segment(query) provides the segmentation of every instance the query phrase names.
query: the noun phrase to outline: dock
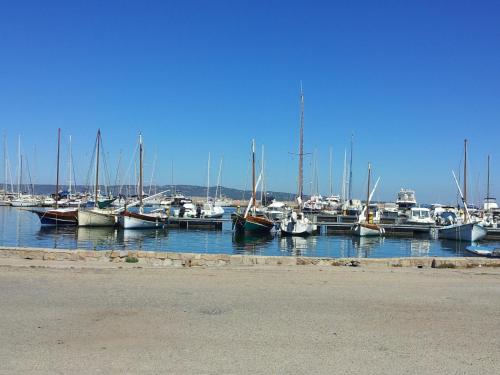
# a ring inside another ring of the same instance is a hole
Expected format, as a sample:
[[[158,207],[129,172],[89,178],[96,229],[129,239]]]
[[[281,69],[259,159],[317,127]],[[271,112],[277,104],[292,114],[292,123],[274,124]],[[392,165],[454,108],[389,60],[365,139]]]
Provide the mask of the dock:
[[[194,229],[220,230],[222,230],[223,224],[225,222],[230,222],[230,219],[223,219],[201,218],[192,218],[184,217],[186,218],[172,217],[168,217],[166,220],[165,226],[169,228]]]

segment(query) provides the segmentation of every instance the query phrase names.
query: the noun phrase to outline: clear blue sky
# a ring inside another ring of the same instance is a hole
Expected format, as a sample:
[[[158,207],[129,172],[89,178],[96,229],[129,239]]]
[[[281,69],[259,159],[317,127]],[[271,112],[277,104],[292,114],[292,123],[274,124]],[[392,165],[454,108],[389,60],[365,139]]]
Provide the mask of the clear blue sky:
[[[97,128],[101,128],[110,166],[116,170],[120,149],[123,153],[123,174],[129,163],[140,130],[143,134],[146,150],[145,174],[149,179],[155,153],[157,157],[156,183],[170,183],[172,160],[176,184],[205,184],[208,151],[212,156],[212,182],[216,173],[219,157],[224,156],[223,185],[240,188],[248,187],[251,138],[265,146],[269,190],[296,191],[297,159],[289,153],[298,150],[300,80],[305,91],[305,150],[318,152],[320,188],[324,194],[328,192],[328,147],[334,147],[335,192],[339,190],[344,149],[349,145],[350,134],[354,132],[353,192],[364,196],[367,162],[371,160],[375,176],[383,177],[374,198],[392,200],[401,187],[415,188],[419,202],[453,202],[456,193],[450,170],[460,168],[463,138],[470,139],[470,191],[475,200],[481,200],[485,191],[487,153],[492,154],[492,194],[500,196],[500,3],[496,1],[352,1],[348,2],[286,1],[13,1],[0,4],[0,127],[7,132],[11,163],[15,170],[17,137],[20,133],[24,152],[39,183],[54,183],[57,127],[62,127],[65,150],[71,134],[78,181],[84,183]],[[311,157],[305,161],[305,193],[309,192]]]

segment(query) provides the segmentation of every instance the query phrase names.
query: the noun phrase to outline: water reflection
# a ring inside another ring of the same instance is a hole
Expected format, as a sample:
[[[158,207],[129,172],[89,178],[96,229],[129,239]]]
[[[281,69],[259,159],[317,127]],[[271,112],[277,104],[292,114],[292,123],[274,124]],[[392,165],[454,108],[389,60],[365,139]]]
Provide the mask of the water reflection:
[[[167,238],[168,230],[164,229],[155,228],[153,229],[143,229],[139,230],[129,229],[117,230],[116,242],[121,245],[125,248],[131,248],[139,250],[145,249],[152,250],[156,250],[160,251],[162,247],[163,240]]]
[[[385,238],[380,236],[368,237],[361,237],[353,236],[352,241],[353,247],[355,251],[355,257],[362,258],[366,258],[370,256],[372,251],[376,248],[380,248],[384,243]]]
[[[36,238],[44,247],[63,248],[76,248],[77,242],[77,226],[41,226],[37,233]]]
[[[91,248],[95,249],[108,248],[116,243],[117,235],[117,229],[113,227],[78,227],[76,232],[77,236],[78,246],[81,247]]]
[[[239,254],[258,254],[260,255],[264,253],[264,248],[273,241],[274,235],[270,234],[256,235],[251,235],[243,233],[234,232],[233,237],[233,249],[234,253]]]
[[[291,236],[281,236],[279,242],[280,250],[287,253],[283,255],[305,256],[309,256],[313,255],[316,247],[316,237],[314,236],[305,237]]]
[[[430,240],[420,239],[411,239],[410,244],[410,256],[414,257],[419,256],[428,256],[430,251],[431,245],[431,244]]]

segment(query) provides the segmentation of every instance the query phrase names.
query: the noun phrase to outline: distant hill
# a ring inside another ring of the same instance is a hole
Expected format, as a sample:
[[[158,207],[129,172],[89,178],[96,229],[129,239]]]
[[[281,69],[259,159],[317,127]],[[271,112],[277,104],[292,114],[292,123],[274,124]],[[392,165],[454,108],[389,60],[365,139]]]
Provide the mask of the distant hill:
[[[174,190],[183,194],[189,197],[201,197],[206,196],[206,187],[193,185],[174,185]],[[245,191],[243,190],[225,187],[222,187],[222,195],[232,199],[241,200],[249,199],[251,194],[249,190]],[[35,193],[38,194],[49,195],[55,192],[55,185],[50,185],[40,184],[35,186]],[[294,200],[295,195],[291,193],[270,191],[266,193],[278,200]],[[162,186],[153,186],[151,190],[151,194],[166,190],[172,190],[172,185],[164,185]],[[134,194],[136,187],[126,185],[121,187],[121,192],[124,194]],[[88,191],[88,186],[77,185],[75,191],[82,192]],[[119,187],[110,187],[111,192],[116,195],[119,191]],[[215,193],[216,186],[210,187],[210,194],[212,197]],[[149,185],[143,189],[145,193],[149,193]],[[64,184],[62,187],[63,190],[67,188]],[[258,193],[258,197],[260,197],[260,190]]]

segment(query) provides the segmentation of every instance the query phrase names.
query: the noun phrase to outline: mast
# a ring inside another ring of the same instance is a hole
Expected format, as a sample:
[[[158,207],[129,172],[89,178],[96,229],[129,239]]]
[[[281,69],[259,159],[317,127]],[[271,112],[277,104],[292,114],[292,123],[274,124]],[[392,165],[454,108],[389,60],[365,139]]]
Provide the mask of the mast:
[[[21,160],[21,150],[20,152],[21,146],[20,135],[18,135],[18,174],[17,189],[18,197],[20,197],[20,193],[21,175],[22,171]]]
[[[252,203],[254,211],[255,213],[256,201],[256,197],[255,178],[255,141],[253,138],[252,143]]]
[[[71,151],[72,145],[72,137],[70,134],[69,139],[69,177],[68,190],[69,196],[71,196],[72,188],[72,149]]]
[[[489,201],[490,195],[490,155],[488,155],[487,162],[487,190],[486,201],[487,205],[486,209],[488,210],[490,207]]]
[[[99,162],[100,142],[100,135],[101,137],[100,129],[98,129],[97,138],[97,142],[96,161],[96,171],[95,186],[95,190],[94,207],[98,207],[98,199],[99,179]]]
[[[23,165],[23,156],[21,153],[20,158],[20,180],[22,184]],[[20,186],[19,184],[18,191],[19,189],[18,193],[19,197],[21,196],[21,190],[19,188]]]
[[[208,156],[207,174],[207,204],[209,201],[210,177],[210,156],[211,156],[209,151]]]
[[[143,204],[143,149],[142,138],[142,134],[140,134],[139,137],[139,155],[140,153],[139,167],[140,171],[139,172],[139,204],[142,214]]]
[[[265,190],[264,183],[264,145],[262,145],[261,154],[261,172],[262,180],[261,191],[260,200],[262,205],[264,205],[264,194]],[[266,203],[267,205],[267,200]]]
[[[298,175],[298,190],[297,195],[302,201],[303,195],[303,141],[304,119],[304,97],[302,85],[301,81],[300,102],[300,107],[301,111],[300,120],[300,126],[299,149],[299,161],[298,170],[299,168]]]
[[[60,138],[61,130],[62,129],[58,128],[58,134],[57,153],[57,161],[56,166],[57,164],[56,171],[56,183],[55,202],[55,207],[57,210],[58,206],[58,202],[59,178],[59,169],[60,149]]]
[[[219,196],[219,200],[222,196],[221,190],[221,175],[223,158],[221,156],[219,167],[218,177],[217,182],[217,186],[215,195],[215,199],[217,199]]]
[[[329,195],[332,196],[333,194],[332,177],[333,172],[332,171],[332,147],[330,147],[329,164],[330,168],[329,169]]]
[[[467,139],[465,139],[464,142],[464,189],[464,194],[463,198],[464,204],[465,206],[467,203]],[[468,210],[465,210],[464,215],[464,220],[466,223],[468,222],[467,211]]]
[[[346,202],[347,200],[346,194],[347,192],[346,188],[347,170],[347,151],[345,148],[344,153],[344,165],[342,179],[342,198],[343,202]]]
[[[369,207],[370,189],[370,184],[371,170],[371,166],[369,162],[368,164],[368,179],[367,190],[366,209],[366,222],[369,223]]]
[[[351,134],[350,151],[350,155],[349,174],[348,193],[348,199],[351,199],[352,197],[352,172],[353,152],[353,134]]]
[[[4,130],[4,153],[3,151],[4,157],[4,196],[8,195],[7,194],[7,178],[8,180],[7,173],[7,168],[8,170],[7,161],[7,146],[6,133]]]

